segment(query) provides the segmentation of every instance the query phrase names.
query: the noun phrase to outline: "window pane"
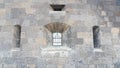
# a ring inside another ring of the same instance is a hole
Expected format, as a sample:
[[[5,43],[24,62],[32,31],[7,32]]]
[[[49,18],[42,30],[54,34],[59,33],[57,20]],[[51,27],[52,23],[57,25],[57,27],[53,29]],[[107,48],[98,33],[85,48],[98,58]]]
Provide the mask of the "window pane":
[[[62,37],[61,33],[53,33],[53,45],[61,45],[61,37]]]
[[[53,42],[61,42],[61,39],[53,39]]]
[[[61,42],[61,39],[57,39],[57,42]]]
[[[53,33],[53,38],[61,38],[61,33]]]

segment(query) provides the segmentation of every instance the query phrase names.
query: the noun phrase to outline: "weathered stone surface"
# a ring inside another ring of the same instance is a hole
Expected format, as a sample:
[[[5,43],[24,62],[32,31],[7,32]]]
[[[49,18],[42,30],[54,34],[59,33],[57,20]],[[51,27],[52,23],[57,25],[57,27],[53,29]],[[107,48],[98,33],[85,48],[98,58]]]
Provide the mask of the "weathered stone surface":
[[[113,22],[113,26],[116,27],[120,27],[120,23],[118,22]]]
[[[19,18],[17,19],[21,18],[24,18],[25,14],[25,9],[23,8],[12,8],[11,11],[11,18],[14,19]]]
[[[5,64],[4,63],[3,68],[16,68],[16,65],[14,64]]]
[[[118,0],[66,0],[0,0],[0,68],[119,68],[120,66],[119,60],[120,56],[120,1]],[[54,22],[64,23],[70,26],[63,34],[62,32],[62,42],[61,40],[62,45],[60,46],[53,46],[53,40],[52,33],[48,31],[45,27],[46,24],[51,23],[56,23]],[[102,52],[99,52],[95,51],[93,37],[93,26],[99,26],[100,28],[99,37],[100,43],[100,48],[97,48],[102,50]],[[50,4],[64,4],[65,8],[61,11],[53,11],[51,7],[50,8]],[[17,32],[15,27],[13,26],[17,25],[21,26],[20,39],[20,44],[19,42],[20,47],[16,48],[16,41],[18,36],[19,35],[14,32]]]

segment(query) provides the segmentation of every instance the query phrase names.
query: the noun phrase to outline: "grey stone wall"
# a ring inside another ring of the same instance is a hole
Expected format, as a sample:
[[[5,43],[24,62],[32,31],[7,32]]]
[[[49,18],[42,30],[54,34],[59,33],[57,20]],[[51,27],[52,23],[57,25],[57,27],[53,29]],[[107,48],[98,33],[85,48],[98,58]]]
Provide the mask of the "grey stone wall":
[[[0,68],[120,68],[120,1],[118,0],[0,0]],[[50,23],[54,22],[65,23],[71,26],[70,27],[70,28],[66,30],[63,34],[63,39],[62,39],[64,44],[61,46],[52,46],[52,35],[44,26],[49,23]],[[100,28],[100,33],[99,37],[100,43],[100,48],[95,50],[93,42],[93,26],[99,26]],[[20,43],[20,47],[16,47],[16,40],[15,42],[16,36],[15,38],[16,30],[15,25],[17,25],[21,26]],[[51,7],[50,8],[50,4],[64,4],[66,5],[63,11],[53,11]]]

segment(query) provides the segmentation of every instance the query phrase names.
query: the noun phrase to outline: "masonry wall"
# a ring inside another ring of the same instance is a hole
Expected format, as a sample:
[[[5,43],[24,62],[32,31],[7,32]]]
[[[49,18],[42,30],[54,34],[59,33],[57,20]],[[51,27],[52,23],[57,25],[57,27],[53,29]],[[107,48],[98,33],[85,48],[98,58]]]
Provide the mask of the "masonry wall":
[[[0,0],[0,68],[120,68],[120,1],[118,0]],[[65,23],[67,24],[71,27],[63,33],[63,45],[61,46],[52,46],[52,41],[51,32],[47,30],[44,26],[50,23],[55,23],[53,22]],[[103,51],[96,51],[94,47],[93,36],[93,26],[99,26],[100,28],[100,33],[99,37],[100,43],[100,47],[99,49]],[[50,4],[62,4],[66,5],[63,11],[54,12],[50,6]],[[18,29],[14,26],[18,25],[21,27],[20,36],[20,40],[18,39],[16,31],[20,29]],[[20,41],[19,46],[20,44],[20,47],[16,46],[18,41]]]

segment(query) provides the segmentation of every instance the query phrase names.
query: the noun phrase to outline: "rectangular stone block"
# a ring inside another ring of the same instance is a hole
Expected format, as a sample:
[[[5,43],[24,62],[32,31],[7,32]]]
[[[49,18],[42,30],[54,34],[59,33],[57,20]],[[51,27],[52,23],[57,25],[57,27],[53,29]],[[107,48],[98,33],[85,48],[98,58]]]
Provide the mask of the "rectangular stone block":
[[[92,34],[89,32],[77,32],[77,38],[84,38],[82,39],[87,38],[85,39],[89,38],[92,38]]]
[[[0,3],[0,7],[1,9],[5,8],[5,3]]]
[[[64,68],[64,66],[62,65],[57,65],[57,68]]]
[[[27,68],[36,68],[36,65],[34,64],[27,64]]]
[[[16,68],[17,67],[16,64],[4,64],[3,68]]]
[[[107,67],[106,64],[99,64],[98,63],[97,68],[106,68]]]
[[[113,26],[116,27],[120,27],[120,22],[113,22]]]
[[[25,16],[25,9],[23,8],[12,8],[11,11],[11,19],[18,19],[26,17]]]
[[[114,34],[118,34],[120,31],[120,29],[119,28],[115,28],[115,27],[111,29],[111,33]]]
[[[45,67],[48,68],[56,68],[56,65],[52,64],[49,64]]]
[[[89,68],[95,68],[95,67],[94,63],[93,65],[89,65]]]

